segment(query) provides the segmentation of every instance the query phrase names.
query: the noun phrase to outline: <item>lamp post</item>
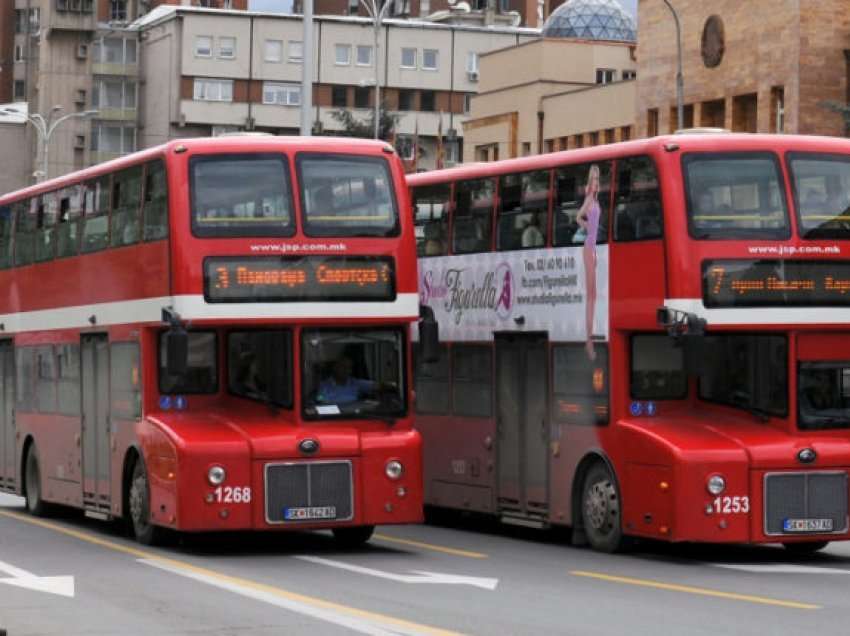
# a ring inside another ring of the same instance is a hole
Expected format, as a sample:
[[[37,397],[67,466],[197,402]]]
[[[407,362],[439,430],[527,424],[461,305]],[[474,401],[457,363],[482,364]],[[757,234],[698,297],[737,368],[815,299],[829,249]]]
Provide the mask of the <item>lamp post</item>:
[[[0,112],[25,118],[37,131],[41,145],[42,161],[42,170],[35,173],[38,180],[43,181],[49,178],[48,169],[49,147],[50,140],[53,134],[62,123],[68,120],[78,118],[87,118],[98,114],[99,110],[90,110],[79,112],[69,113],[54,120],[54,116],[63,110],[62,106],[58,105],[53,107],[46,118],[39,113],[31,114],[26,114],[11,108],[3,108]]]
[[[677,96],[677,108],[678,128],[684,128],[683,111],[683,85],[682,54],[681,31],[679,16],[669,1],[670,0],[663,0],[666,5],[672,14],[675,22],[677,43],[677,72],[676,76]]]
[[[379,139],[380,123],[380,90],[379,67],[379,58],[378,54],[380,33],[383,20],[388,10],[392,3],[392,0],[385,0],[381,6],[380,0],[359,0],[361,5],[364,7],[372,20],[373,25],[374,43],[374,72],[375,94],[373,115],[374,117],[374,139]]]

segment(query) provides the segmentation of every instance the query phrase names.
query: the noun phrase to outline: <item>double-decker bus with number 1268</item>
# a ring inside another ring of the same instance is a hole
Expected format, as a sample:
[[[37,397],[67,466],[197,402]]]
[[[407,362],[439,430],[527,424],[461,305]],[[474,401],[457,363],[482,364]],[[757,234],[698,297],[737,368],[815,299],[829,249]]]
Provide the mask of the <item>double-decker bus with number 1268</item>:
[[[366,542],[377,524],[418,522],[421,515],[420,438],[410,419],[409,326],[419,317],[413,228],[400,160],[386,143],[322,138],[226,137],[176,141],[3,196],[0,208],[0,489],[24,495],[29,512],[40,515],[56,504],[78,507],[97,517],[126,519],[138,540],[151,544],[168,531],[331,529],[344,544]]]
[[[619,549],[630,536],[673,541],[781,543],[793,551],[808,552],[848,537],[848,475],[850,460],[850,142],[839,138],[690,133],[469,166],[409,176],[420,257],[420,295],[437,315],[443,347],[438,363],[416,362],[417,425],[424,438],[425,504],[490,513],[517,524],[572,526],[574,539],[605,551]]]

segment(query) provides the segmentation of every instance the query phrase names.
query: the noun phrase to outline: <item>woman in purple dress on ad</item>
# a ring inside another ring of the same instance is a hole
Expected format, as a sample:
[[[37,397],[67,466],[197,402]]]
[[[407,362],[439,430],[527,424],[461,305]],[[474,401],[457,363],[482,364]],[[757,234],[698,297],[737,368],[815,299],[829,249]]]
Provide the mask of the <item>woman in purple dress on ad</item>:
[[[597,198],[599,187],[599,177],[600,173],[598,165],[594,164],[590,167],[587,184],[585,188],[585,198],[577,216],[577,223],[585,230],[586,236],[582,250],[586,282],[586,343],[585,347],[588,358],[593,361],[596,357],[592,336],[596,296],[596,268],[597,264],[596,245],[601,210]]]

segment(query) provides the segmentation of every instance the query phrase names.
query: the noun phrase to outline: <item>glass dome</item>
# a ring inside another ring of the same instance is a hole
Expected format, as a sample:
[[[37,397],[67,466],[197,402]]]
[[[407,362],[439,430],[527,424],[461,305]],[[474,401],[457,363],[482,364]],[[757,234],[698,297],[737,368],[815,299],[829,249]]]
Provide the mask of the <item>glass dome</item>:
[[[636,42],[636,24],[634,18],[626,12],[617,0],[568,0],[551,13],[542,28],[542,36],[553,38],[571,38]]]

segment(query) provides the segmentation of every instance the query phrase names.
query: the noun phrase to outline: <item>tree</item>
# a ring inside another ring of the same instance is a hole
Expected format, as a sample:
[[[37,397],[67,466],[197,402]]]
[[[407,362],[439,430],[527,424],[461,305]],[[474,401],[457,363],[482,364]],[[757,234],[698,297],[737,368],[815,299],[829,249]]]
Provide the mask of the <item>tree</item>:
[[[353,137],[374,138],[374,110],[367,118],[359,119],[349,110],[343,109],[331,112],[331,117],[343,126],[343,131],[334,134]],[[381,104],[379,122],[379,138],[386,141],[391,141],[395,136],[395,132],[399,119],[399,115],[386,110],[385,104]]]

